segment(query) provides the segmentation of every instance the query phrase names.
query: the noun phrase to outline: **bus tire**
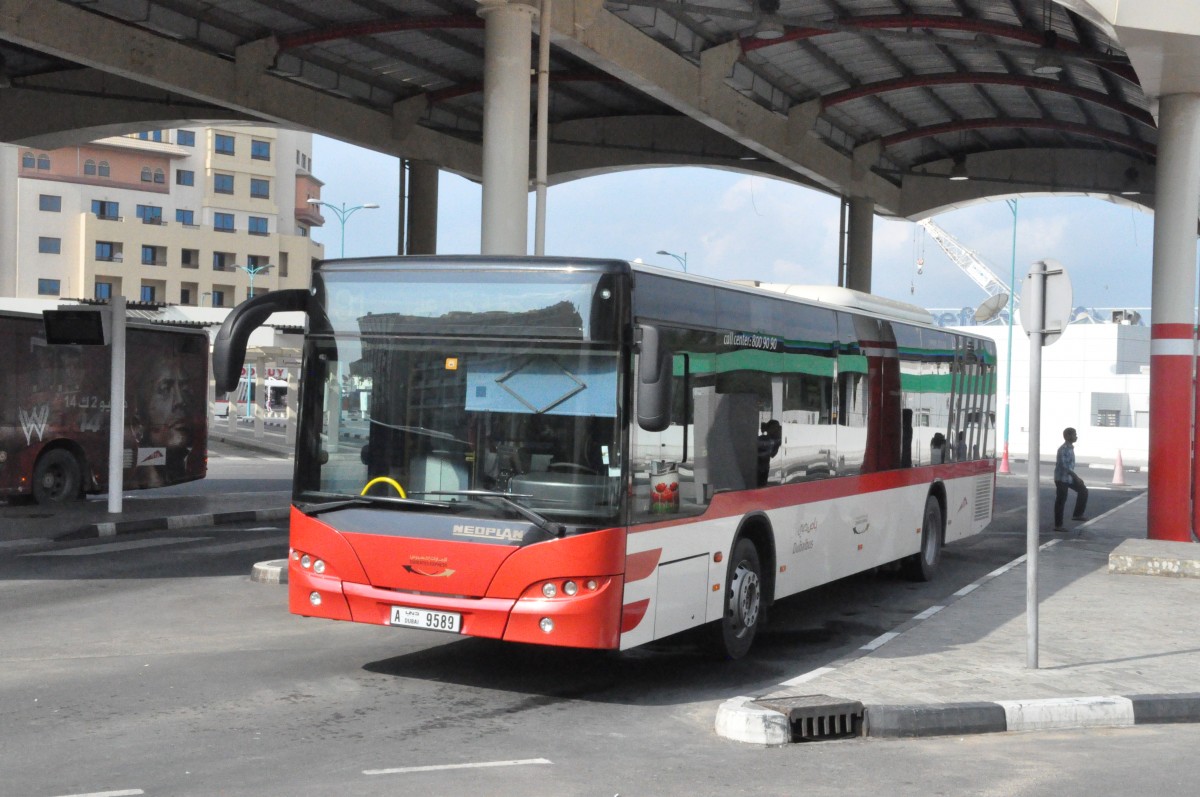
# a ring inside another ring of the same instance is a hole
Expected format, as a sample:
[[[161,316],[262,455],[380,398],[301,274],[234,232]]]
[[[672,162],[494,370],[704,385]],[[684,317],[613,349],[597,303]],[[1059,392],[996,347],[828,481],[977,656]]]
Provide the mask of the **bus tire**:
[[[762,574],[759,553],[756,546],[749,538],[738,538],[733,548],[728,567],[724,594],[723,617],[712,625],[710,641],[715,653],[722,658],[734,660],[744,657],[750,649],[763,617]]]
[[[944,537],[944,524],[941,505],[936,496],[930,494],[926,499],[923,518],[920,552],[906,558],[903,563],[906,577],[914,581],[927,582],[933,579],[939,566]]]
[[[34,469],[32,491],[35,501],[41,505],[66,503],[80,498],[83,490],[81,465],[75,456],[65,449],[57,448],[46,452],[38,459]]]

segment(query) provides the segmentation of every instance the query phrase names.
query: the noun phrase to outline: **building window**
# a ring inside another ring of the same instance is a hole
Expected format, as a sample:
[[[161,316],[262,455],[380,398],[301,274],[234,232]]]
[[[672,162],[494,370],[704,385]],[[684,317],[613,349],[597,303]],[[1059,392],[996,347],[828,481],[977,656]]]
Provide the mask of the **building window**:
[[[153,174],[151,168],[147,166],[143,166],[141,170],[141,182],[151,182],[153,178]]]
[[[213,289],[211,296],[212,306],[215,307],[224,307],[224,291]]]
[[[48,155],[42,154],[37,156],[36,167],[39,170],[49,170],[51,167],[51,163]]]
[[[59,254],[61,251],[61,239],[57,237],[43,237],[38,238],[38,250],[40,253]]]
[[[108,161],[100,161],[98,169],[99,176],[104,177],[110,177],[110,167]]]
[[[263,255],[247,255],[247,266],[254,269],[264,269],[270,266],[270,257]]]
[[[137,205],[136,216],[146,224],[155,224],[160,225],[163,223],[162,216],[162,208],[157,206]]]
[[[279,254],[278,269],[278,275],[281,277],[288,277],[289,257],[288,252],[282,252]]]
[[[140,300],[143,302],[151,303],[155,302],[155,287],[151,285],[142,285],[140,291]]]
[[[234,137],[231,135],[219,134],[215,134],[214,143],[214,151],[219,154],[235,155]]]
[[[301,225],[297,225],[297,235],[301,237],[308,237],[308,228]]]
[[[156,247],[148,245],[143,245],[141,248],[142,254],[141,261],[143,265],[155,265],[156,263],[155,257],[156,253]]]
[[[157,184],[165,184],[165,174],[163,168],[155,168],[154,173],[153,182]]]
[[[22,168],[27,168],[31,169],[36,168],[36,160],[34,154],[31,152],[25,152],[22,157]]]
[[[190,249],[184,248],[181,252],[181,266],[184,268],[197,269],[199,266],[199,250],[195,249]]]
[[[194,211],[190,210],[177,209],[175,215],[177,223],[187,226],[195,226],[194,221]]]
[[[107,220],[119,220],[119,203],[110,201],[98,200],[93,200],[91,206],[92,212],[97,218]]]
[[[190,186],[194,186],[195,175],[193,170],[176,169],[176,183],[179,185]]]
[[[95,256],[97,261],[112,262],[116,262],[120,260],[115,243],[107,241],[97,241],[95,245]]]
[[[251,178],[250,183],[250,196],[256,198],[262,198],[266,199],[270,198],[270,181],[267,179]]]
[[[271,145],[269,141],[252,140],[251,145],[251,158],[259,160],[270,160],[271,156]]]
[[[213,254],[213,270],[218,271],[232,271],[233,267],[236,262],[236,253],[219,252],[215,251]]]
[[[56,296],[60,295],[60,280],[54,279],[38,279],[38,295],[45,295]]]
[[[47,195],[43,194],[39,196],[39,210],[50,212],[61,212],[61,196],[55,195]]]
[[[158,142],[163,142],[163,134],[162,130],[155,130],[153,131],[143,131],[138,133],[138,138],[141,140],[146,140]]]
[[[96,175],[96,162],[91,159],[87,159],[84,164],[84,175]]]
[[[227,232],[235,232],[235,218],[234,214],[217,212],[214,215],[214,229],[218,231]]]
[[[176,143],[181,146],[195,147],[195,132],[190,130],[181,130],[177,130]]]
[[[111,298],[112,294],[112,283],[108,282],[95,282],[94,297],[97,299],[102,299],[106,300]]]
[[[248,234],[264,236],[269,234],[268,223],[268,219],[264,217],[258,217],[250,216],[248,219]]]
[[[234,194],[234,176],[229,174],[214,173],[214,192],[222,194]]]
[[[192,305],[191,294],[191,290],[187,288],[180,288],[180,304],[185,305]]]

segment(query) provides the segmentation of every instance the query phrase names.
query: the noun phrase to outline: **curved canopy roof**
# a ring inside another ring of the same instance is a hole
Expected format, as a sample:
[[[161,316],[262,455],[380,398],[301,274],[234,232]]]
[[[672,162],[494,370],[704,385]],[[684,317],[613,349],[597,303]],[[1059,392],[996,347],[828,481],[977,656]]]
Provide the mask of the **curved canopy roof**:
[[[872,198],[881,212],[914,217],[982,197],[1036,191],[1100,193],[1149,204],[1158,138],[1151,103],[1113,27],[1085,0],[630,0],[552,0],[551,113],[551,178],[558,181],[606,170],[668,164],[700,164],[772,174],[833,192]],[[483,109],[484,30],[477,0],[49,0],[0,2],[0,139],[50,146],[64,141],[187,119],[241,118],[306,128],[398,155],[431,161],[468,176],[478,177]]]

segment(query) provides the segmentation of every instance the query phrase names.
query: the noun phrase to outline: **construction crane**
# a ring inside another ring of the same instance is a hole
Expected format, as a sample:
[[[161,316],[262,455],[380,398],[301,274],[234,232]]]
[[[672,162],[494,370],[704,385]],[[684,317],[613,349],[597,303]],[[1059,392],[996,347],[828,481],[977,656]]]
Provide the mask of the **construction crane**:
[[[1019,304],[1020,297],[1012,294],[1011,288],[987,266],[979,255],[963,245],[951,235],[927,218],[917,222],[934,240],[954,264],[960,268],[964,273],[990,296],[1004,294],[1012,296],[1013,309]]]

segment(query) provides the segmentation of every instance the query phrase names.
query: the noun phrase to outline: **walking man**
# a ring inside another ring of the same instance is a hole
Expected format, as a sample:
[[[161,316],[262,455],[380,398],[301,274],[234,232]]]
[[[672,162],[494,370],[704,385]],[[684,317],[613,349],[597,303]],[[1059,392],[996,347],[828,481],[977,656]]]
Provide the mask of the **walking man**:
[[[1083,480],[1075,474],[1075,457],[1073,445],[1077,439],[1076,429],[1069,427],[1063,430],[1064,443],[1058,448],[1054,476],[1056,495],[1054,509],[1054,531],[1058,532],[1067,531],[1063,524],[1063,517],[1069,489],[1077,492],[1072,520],[1079,521],[1086,520],[1085,514],[1088,495],[1088,490]]]

